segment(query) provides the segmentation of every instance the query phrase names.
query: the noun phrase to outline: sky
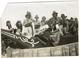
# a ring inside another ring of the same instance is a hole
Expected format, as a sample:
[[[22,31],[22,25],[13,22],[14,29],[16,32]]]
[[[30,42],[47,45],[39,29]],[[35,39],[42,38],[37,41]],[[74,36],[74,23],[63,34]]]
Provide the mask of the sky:
[[[68,17],[66,18],[75,17],[73,18],[78,17],[78,4],[77,0],[76,1],[72,1],[68,2],[70,1],[66,2],[44,2],[40,3],[42,2],[38,3],[40,2],[36,3],[8,3],[2,15],[1,20],[1,26],[2,28],[6,28],[6,21],[9,20],[11,21],[13,27],[14,27],[16,22],[19,20],[21,20],[23,22],[25,18],[25,16],[28,10],[29,12],[30,10],[33,19],[36,20],[34,19],[35,15],[38,15],[39,16],[39,20],[41,20],[42,16],[46,16],[47,20],[52,17],[52,12],[54,11],[58,12],[58,14],[59,18],[61,14],[64,14]]]

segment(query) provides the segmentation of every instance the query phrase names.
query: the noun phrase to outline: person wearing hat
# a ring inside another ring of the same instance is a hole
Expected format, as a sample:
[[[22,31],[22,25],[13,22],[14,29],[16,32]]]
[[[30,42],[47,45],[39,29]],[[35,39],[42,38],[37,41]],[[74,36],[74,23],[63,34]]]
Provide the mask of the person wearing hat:
[[[34,17],[36,21],[35,22],[35,27],[34,25],[35,29],[35,35],[39,32],[40,24],[39,20],[39,16],[38,15],[34,15],[36,16]]]
[[[37,27],[40,27],[40,24],[38,15],[37,14],[34,18],[36,19],[35,24],[36,25],[35,27],[37,30]]]
[[[50,36],[51,37],[50,41],[54,46],[58,44],[60,39],[60,34],[63,35],[62,31],[61,31],[59,23],[60,17],[58,17],[58,13],[55,11],[53,11],[52,16],[47,22],[48,26],[49,24]],[[55,40],[56,40],[56,41],[55,42]]]
[[[39,18],[37,14],[34,18],[36,19],[36,21],[37,23]]]
[[[30,12],[28,10],[27,13],[25,16],[26,19],[23,21],[23,29],[22,33],[23,35],[29,37],[27,38],[31,38],[34,34],[35,30],[34,32],[34,25],[32,17]]]
[[[56,25],[59,21],[58,13],[55,11],[53,11],[52,16],[47,22],[47,23],[52,30],[56,30]]]

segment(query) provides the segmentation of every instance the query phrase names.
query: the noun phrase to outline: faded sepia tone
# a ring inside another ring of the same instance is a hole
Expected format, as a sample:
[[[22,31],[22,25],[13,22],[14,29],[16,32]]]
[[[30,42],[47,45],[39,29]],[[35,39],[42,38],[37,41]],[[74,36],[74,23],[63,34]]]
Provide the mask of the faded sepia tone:
[[[1,18],[1,42],[2,48],[1,46],[2,50],[1,48],[2,53],[1,53],[3,58],[6,57],[41,57],[58,56],[78,56],[78,2],[77,0],[75,1],[59,1],[47,2],[49,1],[41,2],[37,2],[21,3],[8,3],[6,8],[5,9]]]

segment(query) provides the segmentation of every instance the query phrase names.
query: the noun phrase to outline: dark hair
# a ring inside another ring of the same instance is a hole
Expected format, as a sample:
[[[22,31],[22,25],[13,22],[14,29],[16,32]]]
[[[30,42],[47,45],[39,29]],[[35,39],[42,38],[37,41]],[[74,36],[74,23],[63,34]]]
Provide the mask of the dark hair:
[[[45,21],[46,19],[45,15],[44,17],[43,15],[41,22]]]
[[[6,27],[7,25],[9,29],[12,28],[11,23],[10,21],[6,21]],[[10,23],[10,25],[7,24]]]
[[[22,33],[22,25],[21,21],[17,21],[16,24],[16,26],[19,30],[20,28]],[[21,25],[18,24],[19,22],[20,24]]]

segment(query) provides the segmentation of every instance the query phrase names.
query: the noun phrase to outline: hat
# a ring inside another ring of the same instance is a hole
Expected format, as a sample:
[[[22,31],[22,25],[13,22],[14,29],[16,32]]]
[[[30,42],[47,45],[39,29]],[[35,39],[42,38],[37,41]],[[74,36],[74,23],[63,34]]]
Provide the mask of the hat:
[[[64,15],[66,14],[61,14],[61,17],[66,17],[64,18],[68,17]]]
[[[10,23],[10,21],[6,21],[6,23]]]
[[[25,17],[30,16],[31,16],[31,14],[28,10],[27,13],[25,16]]]
[[[55,11],[54,10],[52,14],[59,14]]]
[[[73,21],[73,17],[72,18],[71,16],[70,21]]]
[[[38,15],[37,15],[33,18],[38,19],[39,19]]]

